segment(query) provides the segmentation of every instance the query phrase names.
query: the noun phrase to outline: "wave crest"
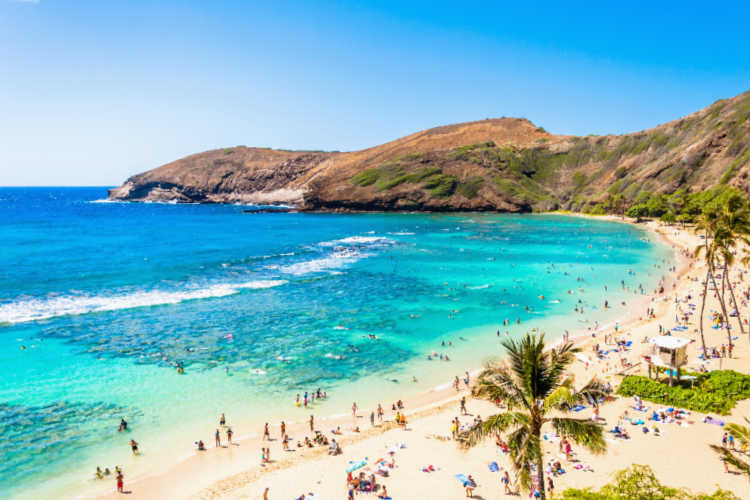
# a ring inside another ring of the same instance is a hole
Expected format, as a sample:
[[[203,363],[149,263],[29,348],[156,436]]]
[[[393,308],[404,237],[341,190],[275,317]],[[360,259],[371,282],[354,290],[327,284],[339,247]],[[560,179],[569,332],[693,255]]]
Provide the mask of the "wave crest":
[[[72,295],[43,298],[25,299],[0,305],[0,323],[19,323],[47,319],[61,316],[86,314],[90,313],[179,303],[184,301],[227,296],[239,293],[244,289],[266,289],[286,284],[287,280],[260,280],[241,283],[212,285],[202,288],[177,291],[153,290],[127,293],[94,295]]]

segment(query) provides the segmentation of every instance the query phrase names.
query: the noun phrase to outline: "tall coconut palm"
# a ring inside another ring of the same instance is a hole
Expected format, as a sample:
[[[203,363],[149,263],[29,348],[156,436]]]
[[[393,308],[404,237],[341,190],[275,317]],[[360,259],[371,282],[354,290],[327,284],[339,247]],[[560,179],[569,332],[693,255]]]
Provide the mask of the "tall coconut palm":
[[[745,333],[744,327],[732,284],[729,278],[729,269],[734,261],[734,255],[739,244],[744,244],[746,249],[750,246],[750,209],[746,200],[740,194],[733,194],[728,198],[719,211],[718,224],[725,231],[720,243],[724,248],[724,254],[732,257],[728,260],[724,260],[723,278],[726,283],[734,308],[737,313],[737,319],[741,334]]]
[[[476,396],[504,403],[508,411],[495,415],[480,423],[460,435],[459,439],[464,446],[472,447],[485,438],[501,433],[508,433],[507,439],[511,458],[524,488],[530,489],[532,485],[532,465],[536,470],[536,481],[541,500],[545,498],[543,455],[541,443],[542,429],[549,424],[560,436],[570,439],[596,453],[604,452],[606,448],[602,427],[587,419],[568,418],[564,414],[577,404],[589,400],[597,401],[604,394],[599,383],[594,379],[579,391],[575,390],[572,377],[566,375],[566,369],[574,360],[574,353],[579,351],[571,342],[545,351],[544,335],[527,334],[522,340],[508,340],[501,342],[508,355],[508,364],[487,367],[478,378],[474,391]]]
[[[727,231],[725,227],[720,225],[713,225],[709,243],[707,238],[705,244],[698,246],[695,250],[696,257],[704,252],[707,269],[707,274],[713,285],[723,316],[723,323],[727,332],[730,356],[732,351],[731,347],[733,344],[726,305],[719,291],[715,276],[716,272],[716,262],[726,262],[733,259],[733,256],[727,247]],[[703,304],[701,312],[701,332],[702,328],[703,310],[705,306],[705,297],[707,290],[707,282],[704,288]]]
[[[696,225],[697,231],[703,232],[704,240],[702,244],[695,248],[694,253],[695,258],[699,257],[702,252],[705,252],[707,262],[711,262],[707,267],[706,275],[704,281],[704,287],[699,318],[699,330],[703,355],[707,355],[704,332],[704,316],[706,299],[708,294],[708,285],[713,265],[713,256],[709,255],[711,251],[709,244],[709,235],[712,234],[717,226],[717,215],[715,211],[706,211],[697,218]]]

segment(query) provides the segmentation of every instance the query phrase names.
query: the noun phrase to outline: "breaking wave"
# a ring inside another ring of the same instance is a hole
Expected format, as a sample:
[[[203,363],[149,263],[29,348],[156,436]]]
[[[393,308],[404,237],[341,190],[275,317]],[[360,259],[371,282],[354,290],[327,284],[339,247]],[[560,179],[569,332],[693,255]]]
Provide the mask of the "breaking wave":
[[[179,291],[152,290],[123,293],[92,295],[72,295],[41,298],[24,299],[0,305],[0,323],[20,323],[70,315],[77,315],[90,313],[179,303],[184,301],[227,296],[239,293],[244,289],[266,289],[286,284],[287,280],[261,280],[242,283],[210,285],[206,287]]]

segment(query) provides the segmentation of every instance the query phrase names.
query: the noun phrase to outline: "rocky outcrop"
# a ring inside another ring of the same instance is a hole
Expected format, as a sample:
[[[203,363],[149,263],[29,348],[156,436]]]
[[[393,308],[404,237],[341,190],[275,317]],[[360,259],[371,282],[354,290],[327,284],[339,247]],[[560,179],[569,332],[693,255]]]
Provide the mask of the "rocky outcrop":
[[[433,128],[369,149],[352,152],[289,151],[239,146],[196,154],[131,177],[121,186],[109,191],[112,200],[223,203],[290,204],[306,210],[352,211],[375,210],[527,212],[560,208],[582,210],[597,204],[635,200],[644,193],[671,193],[681,189],[696,191],[720,184],[730,184],[747,192],[750,188],[750,92],[718,102],[705,109],[647,131],[622,135],[574,137],[549,134],[525,119],[494,119]]]

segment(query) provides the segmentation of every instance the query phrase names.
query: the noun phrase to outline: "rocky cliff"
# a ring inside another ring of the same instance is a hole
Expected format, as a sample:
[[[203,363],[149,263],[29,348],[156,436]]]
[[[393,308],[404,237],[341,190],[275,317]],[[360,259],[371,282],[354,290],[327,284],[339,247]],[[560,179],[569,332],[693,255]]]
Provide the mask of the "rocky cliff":
[[[422,131],[376,147],[353,152],[286,151],[241,146],[198,153],[131,177],[120,187],[109,191],[110,200],[145,201],[278,203],[293,204],[304,210],[373,210],[502,211],[511,212],[559,209],[584,210],[621,203],[630,203],[647,193],[669,194],[682,189],[693,192],[719,185],[731,185],[750,193],[750,91],[733,98],[723,100],[683,118],[646,131],[631,134],[581,137],[554,135],[524,119],[501,118],[439,127]]]

